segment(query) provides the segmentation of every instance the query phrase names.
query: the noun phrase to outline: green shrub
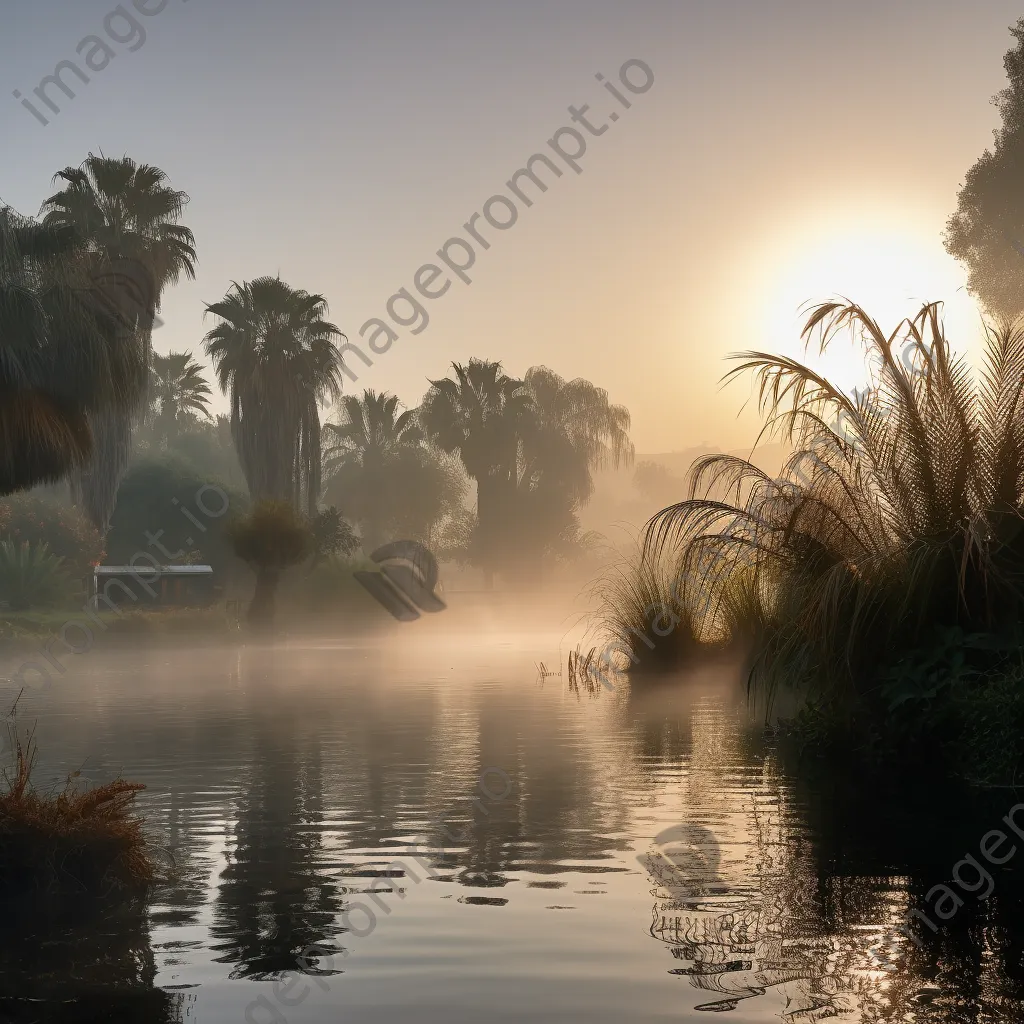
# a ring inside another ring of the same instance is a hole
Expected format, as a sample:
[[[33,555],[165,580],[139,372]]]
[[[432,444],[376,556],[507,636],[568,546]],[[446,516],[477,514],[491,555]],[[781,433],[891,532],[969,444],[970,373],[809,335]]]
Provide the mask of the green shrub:
[[[288,595],[304,613],[313,613],[318,611],[335,610],[342,607],[357,607],[367,601],[367,592],[353,575],[358,569],[378,570],[378,566],[365,558],[357,559],[333,555],[318,563],[309,573],[297,574],[287,581],[286,588]]]
[[[9,540],[15,543],[46,544],[52,554],[64,559],[64,568],[71,577],[78,578],[86,576],[94,565],[102,562],[104,555],[103,541],[98,532],[77,507],[64,505],[56,501],[29,494],[18,494],[3,499],[0,503],[0,540]]]
[[[246,612],[250,625],[266,628],[272,625],[276,608],[276,594],[283,572],[313,555],[316,544],[312,528],[287,501],[264,500],[255,503],[247,516],[232,519],[227,528],[227,535],[237,556],[248,564],[257,577],[253,598]]]
[[[51,553],[45,543],[33,544],[26,542],[17,545],[9,540],[0,542],[0,602],[6,603],[11,610],[21,611],[33,608],[50,607],[69,595],[69,582],[62,569],[63,559]]]
[[[236,568],[234,556],[226,534],[229,521],[248,507],[248,498],[225,488],[215,479],[203,479],[182,461],[169,457],[134,463],[121,481],[107,539],[109,564],[126,564],[140,551],[166,564],[184,564],[192,552],[192,561],[212,565],[219,576]],[[225,495],[228,503],[228,509],[223,508]],[[147,535],[157,541],[150,544]],[[204,507],[214,514],[204,514]]]

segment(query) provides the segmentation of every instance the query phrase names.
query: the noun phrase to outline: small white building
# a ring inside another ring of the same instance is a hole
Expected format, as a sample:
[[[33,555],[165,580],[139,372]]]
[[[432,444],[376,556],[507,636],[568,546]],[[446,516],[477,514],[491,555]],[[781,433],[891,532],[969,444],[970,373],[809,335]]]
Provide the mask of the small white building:
[[[154,568],[141,564],[136,568],[126,565],[98,565],[92,570],[91,597],[105,596],[119,604],[116,595],[128,590],[143,604],[175,606],[206,605],[213,603],[216,597],[213,568],[209,565],[173,565]]]

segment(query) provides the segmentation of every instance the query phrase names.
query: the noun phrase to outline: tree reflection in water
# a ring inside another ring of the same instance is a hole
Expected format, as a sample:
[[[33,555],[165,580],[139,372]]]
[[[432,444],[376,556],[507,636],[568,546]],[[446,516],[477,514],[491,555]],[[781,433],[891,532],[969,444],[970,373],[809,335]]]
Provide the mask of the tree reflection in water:
[[[58,917],[42,913],[12,914],[7,906],[0,927],[0,1020],[14,1024],[86,1024],[103,1021],[112,1024],[184,1024],[190,995],[153,988],[156,968],[144,901],[135,900],[125,903],[64,905]]]
[[[965,825],[903,875],[882,874],[894,857],[913,858],[910,848],[895,852],[892,833],[874,861],[862,848],[855,858],[858,869],[877,874],[842,874],[843,858],[823,862],[822,849],[843,842],[834,835],[826,842],[807,830],[806,808],[787,804],[785,788],[778,788],[774,814],[763,810],[764,793],[752,795],[747,806],[749,849],[718,864],[718,838],[703,826],[684,823],[672,832],[670,849],[657,839],[641,857],[655,896],[650,932],[681,964],[672,971],[709,996],[694,1009],[715,1012],[736,1010],[746,1000],[774,992],[779,1001],[781,1020],[797,1022],[831,1019],[865,1022],[942,1022],[946,1024],[979,1024],[984,1021],[1024,1021],[1024,947],[1021,940],[1021,879],[1008,872],[1002,876],[991,899],[983,902],[966,900],[954,918],[935,935],[923,928],[919,945],[896,932],[909,909],[927,907],[926,894],[935,885],[946,883],[971,829],[982,835],[995,815]],[[845,822],[849,832],[864,827],[862,822]],[[841,814],[832,824],[842,827]]]

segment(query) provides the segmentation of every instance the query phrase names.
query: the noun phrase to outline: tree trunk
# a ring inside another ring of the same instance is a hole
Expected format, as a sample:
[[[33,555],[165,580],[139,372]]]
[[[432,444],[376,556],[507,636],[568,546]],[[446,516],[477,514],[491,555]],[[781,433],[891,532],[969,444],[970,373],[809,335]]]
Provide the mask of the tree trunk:
[[[268,628],[272,626],[275,614],[275,601],[276,591],[280,578],[280,570],[276,568],[261,568],[256,570],[256,582],[254,594],[247,612],[247,622],[252,627]]]
[[[114,509],[119,485],[130,459],[132,435],[132,413],[126,410],[112,409],[90,414],[89,420],[93,435],[93,453],[88,465],[70,477],[72,500],[83,508],[87,517],[103,538],[107,534]]]

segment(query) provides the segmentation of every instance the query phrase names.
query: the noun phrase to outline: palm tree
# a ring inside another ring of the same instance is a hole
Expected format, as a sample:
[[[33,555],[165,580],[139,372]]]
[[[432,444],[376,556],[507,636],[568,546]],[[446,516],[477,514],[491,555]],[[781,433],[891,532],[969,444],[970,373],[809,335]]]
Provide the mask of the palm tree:
[[[150,376],[150,403],[157,407],[156,418],[159,436],[165,442],[176,431],[181,417],[199,414],[211,419],[208,407],[211,390],[202,373],[202,367],[192,359],[191,352],[176,353],[172,352],[165,356],[153,354]]]
[[[40,224],[6,207],[0,207],[0,495],[45,482],[54,482],[84,466],[93,453],[92,416],[128,408],[134,400],[136,382],[145,370],[144,353],[138,344],[120,344],[113,334],[110,314],[80,301],[94,261],[81,237],[72,227]]]
[[[610,404],[607,393],[582,379],[566,381],[545,367],[531,367],[523,381],[507,377],[499,364],[471,360],[467,368],[453,363],[456,378],[433,382],[424,402],[420,417],[433,441],[444,451],[458,453],[470,477],[478,482],[479,545],[488,582],[499,564],[516,575],[538,576],[542,556],[560,547],[559,541],[578,536],[577,508],[588,501],[593,491],[592,470],[609,463],[617,466],[634,458],[628,436],[629,412],[623,407]]]
[[[43,203],[44,223],[50,226],[73,228],[86,239],[96,261],[88,296],[95,302],[112,310],[114,328],[120,345],[142,345],[148,367],[153,325],[164,287],[177,281],[182,273],[194,279],[196,256],[192,231],[178,223],[189,196],[167,186],[167,175],[156,167],[137,163],[128,157],[110,158],[90,154],[79,168],[68,167],[53,177],[66,186]],[[117,487],[130,455],[133,414],[144,406],[147,384],[146,367],[133,388],[136,400],[129,408],[96,413],[90,420],[96,445],[87,470],[71,482],[94,524],[105,534],[115,502]]]
[[[530,412],[530,399],[522,381],[505,375],[500,362],[471,359],[468,365],[452,364],[455,377],[433,381],[421,407],[420,420],[428,436],[441,450],[458,456],[470,478],[476,482],[480,555],[487,589],[493,585],[493,575],[503,559],[501,548],[507,529],[517,483],[517,465],[521,428]]]
[[[328,483],[325,493],[326,499],[340,502],[361,526],[366,550],[374,550],[382,542],[385,523],[393,512],[394,501],[401,498],[396,489],[396,468],[402,461],[402,455],[422,448],[424,436],[418,424],[416,411],[398,412],[397,396],[366,389],[361,398],[353,395],[343,396],[340,403],[341,422],[325,424],[324,468]]]
[[[236,283],[223,300],[206,308],[221,321],[204,339],[207,354],[213,359],[221,389],[231,397],[231,434],[253,499],[285,500],[313,515],[321,489],[321,428],[318,406],[337,399],[341,392],[340,358],[336,339],[343,336],[337,327],[326,321],[327,303],[323,296],[291,288],[279,278],[263,277],[250,282]]]
[[[362,465],[384,461],[402,447],[420,445],[424,435],[418,424],[416,410],[408,410],[398,415],[398,398],[386,392],[379,394],[367,388],[361,398],[349,394],[340,400],[342,420],[339,424],[324,424],[329,439],[324,451],[327,463],[355,461]]]

